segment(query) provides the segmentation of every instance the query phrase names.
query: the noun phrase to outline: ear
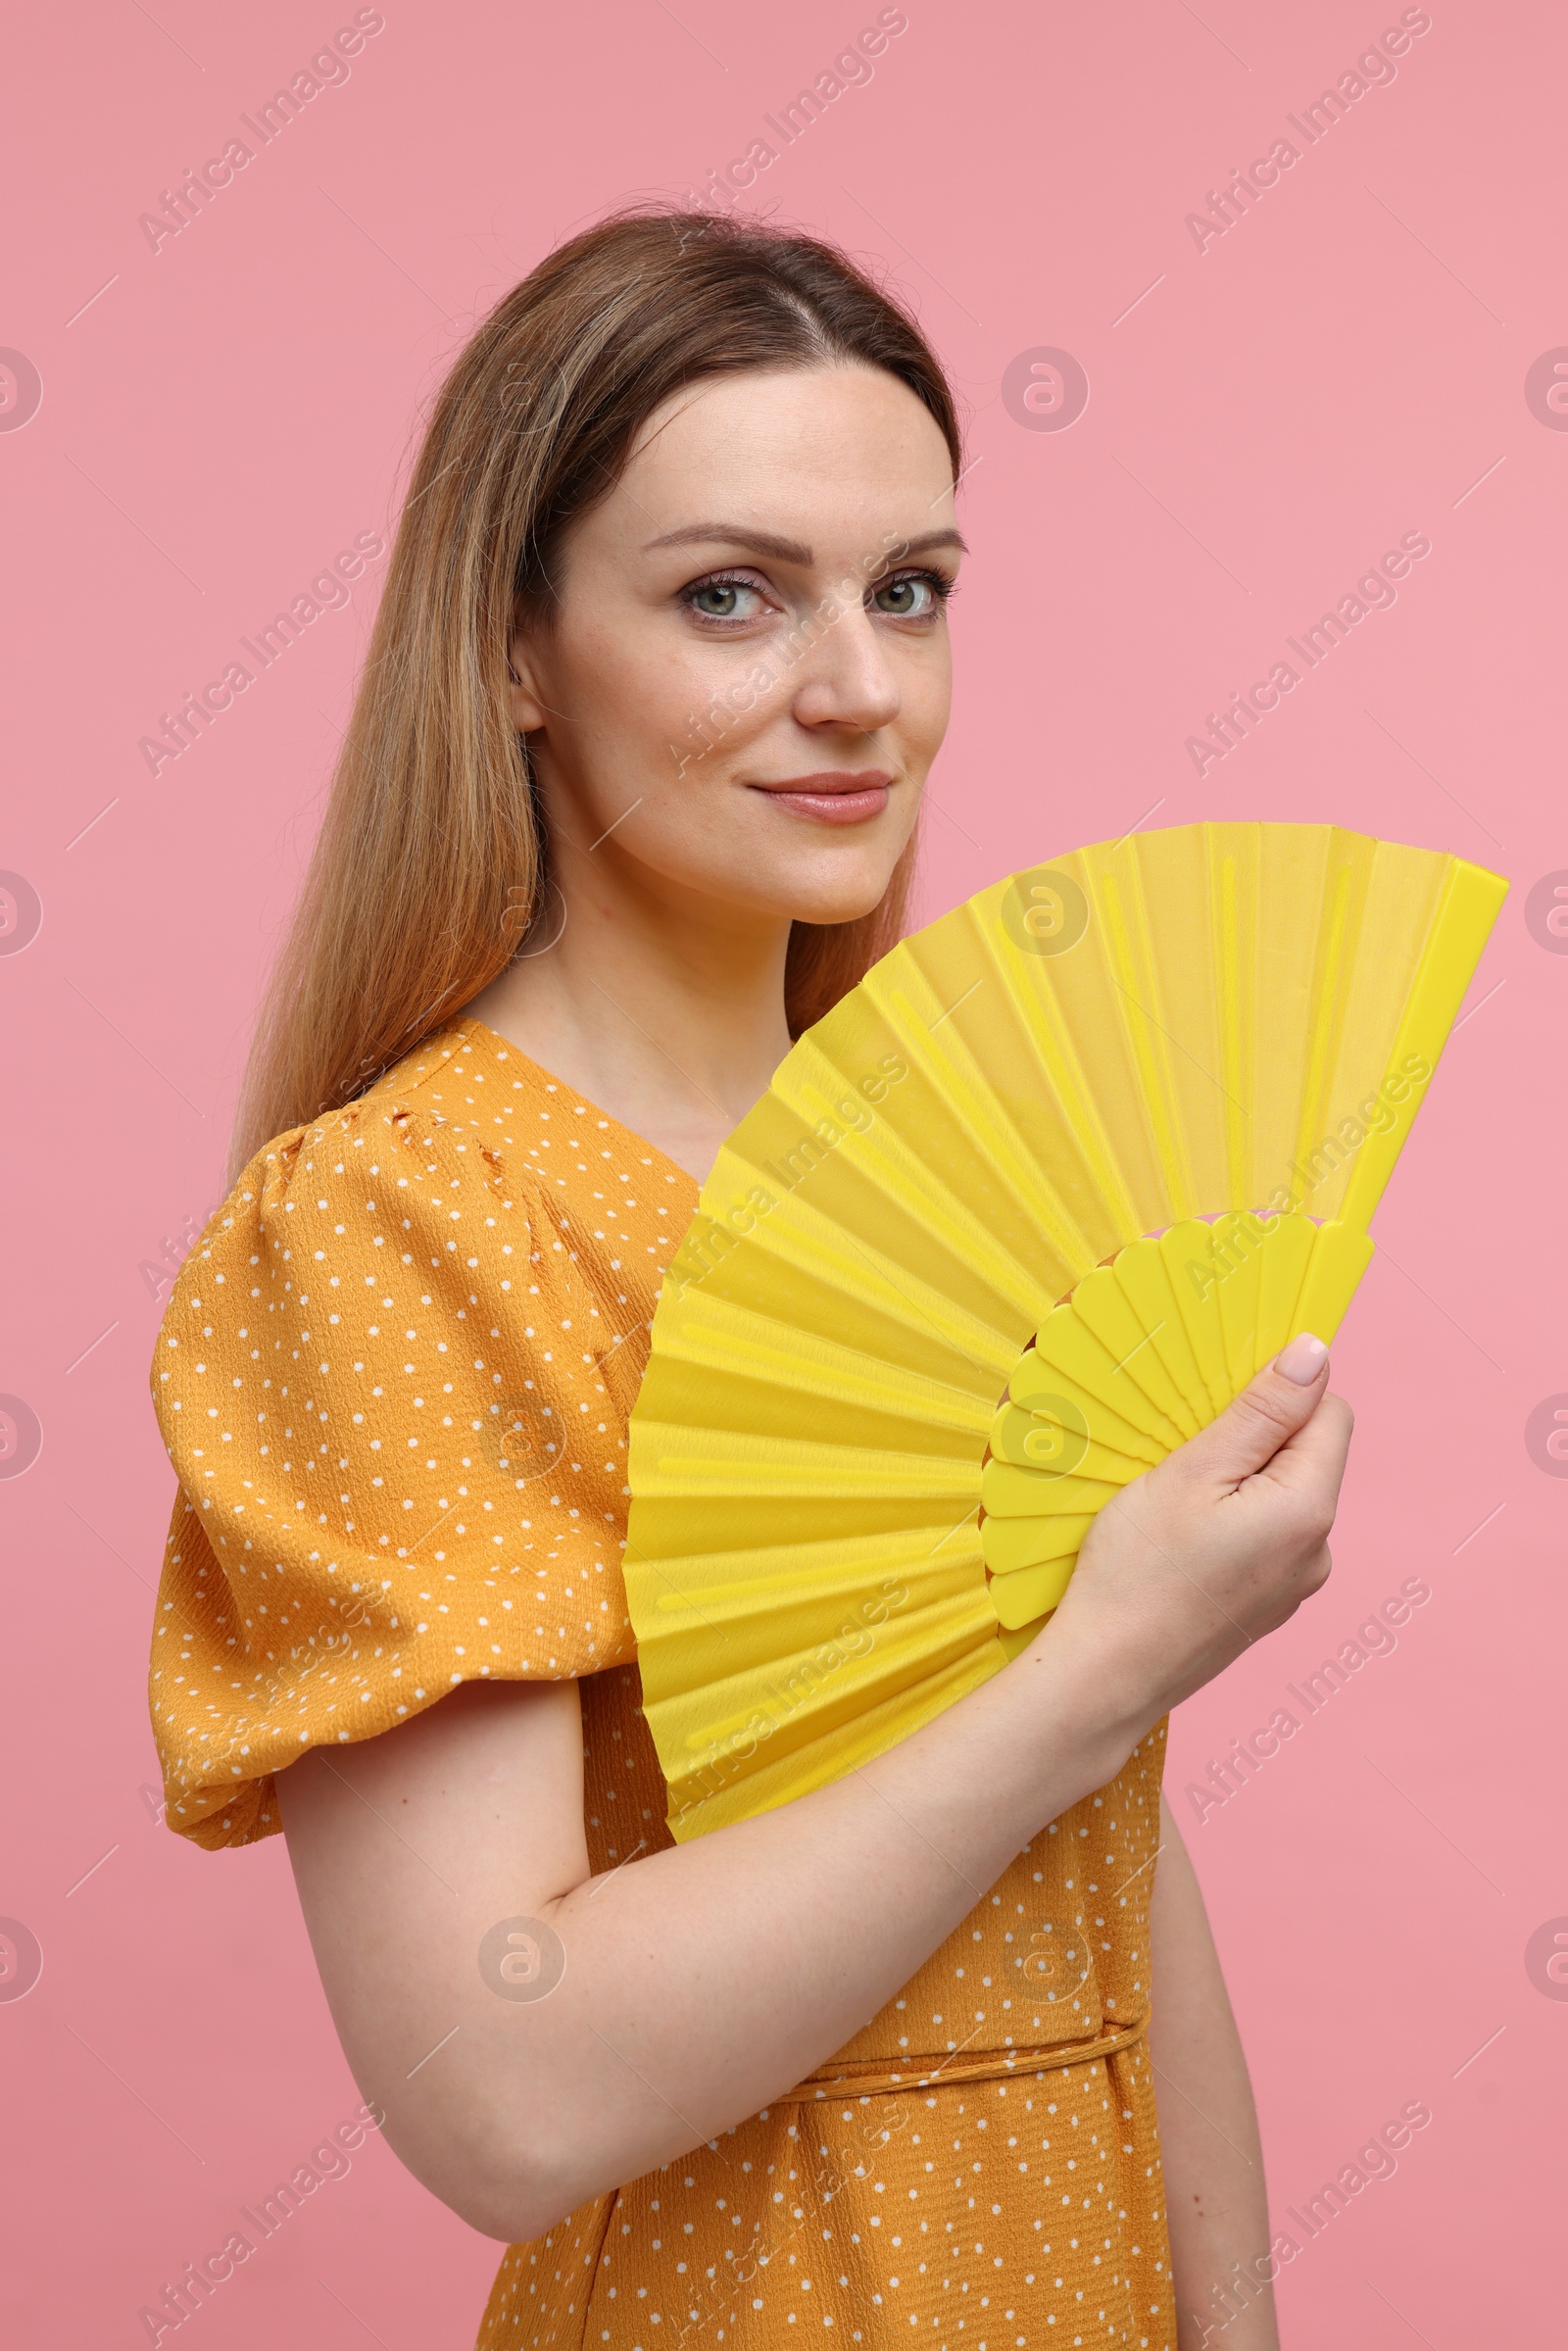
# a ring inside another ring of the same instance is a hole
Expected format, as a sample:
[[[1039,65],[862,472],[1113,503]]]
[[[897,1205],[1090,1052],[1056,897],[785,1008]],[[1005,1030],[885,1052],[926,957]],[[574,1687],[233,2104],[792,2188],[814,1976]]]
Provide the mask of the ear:
[[[549,711],[537,671],[536,648],[519,618],[515,623],[509,651],[510,707],[514,726],[522,734],[535,732],[544,727]]]

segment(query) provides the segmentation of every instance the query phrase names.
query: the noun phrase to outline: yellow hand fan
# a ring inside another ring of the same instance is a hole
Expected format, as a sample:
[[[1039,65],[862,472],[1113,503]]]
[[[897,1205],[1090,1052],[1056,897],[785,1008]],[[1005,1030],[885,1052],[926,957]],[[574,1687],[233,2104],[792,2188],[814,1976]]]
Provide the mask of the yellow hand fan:
[[[1059,1600],[1092,1517],[1115,1492],[1207,1423],[1298,1330],[1331,1340],[1373,1249],[1366,1232],[1507,887],[1499,877],[1444,855],[1316,825],[1197,824],[1082,850],[995,885],[899,946],[796,1045],[720,1153],[662,1293],[630,1438],[631,1515],[624,1573],[649,1720],[681,1839],[796,1797],[882,1752],[1002,1667]]]

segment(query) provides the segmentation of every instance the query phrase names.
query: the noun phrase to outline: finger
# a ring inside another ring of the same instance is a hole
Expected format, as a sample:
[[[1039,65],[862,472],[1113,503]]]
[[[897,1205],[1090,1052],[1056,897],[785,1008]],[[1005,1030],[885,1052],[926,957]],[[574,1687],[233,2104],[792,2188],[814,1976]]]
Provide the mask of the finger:
[[[1348,1450],[1355,1417],[1346,1398],[1326,1393],[1309,1419],[1284,1443],[1259,1473],[1260,1481],[1296,1492],[1311,1487],[1321,1488],[1332,1503],[1337,1500],[1347,1464]]]
[[[1325,1344],[1308,1333],[1294,1339],[1269,1367],[1259,1372],[1224,1412],[1180,1450],[1184,1469],[1228,1488],[1256,1473],[1308,1424],[1326,1391],[1330,1358]]]

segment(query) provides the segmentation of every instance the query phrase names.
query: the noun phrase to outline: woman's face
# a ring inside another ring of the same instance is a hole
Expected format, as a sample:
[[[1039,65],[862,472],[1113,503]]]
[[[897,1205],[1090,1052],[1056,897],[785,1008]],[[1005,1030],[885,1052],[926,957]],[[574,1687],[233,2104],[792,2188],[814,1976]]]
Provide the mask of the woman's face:
[[[650,418],[616,486],[569,532],[558,569],[558,612],[549,626],[521,626],[513,648],[514,719],[528,737],[561,881],[568,889],[592,878],[583,860],[698,914],[837,923],[876,906],[913,824],[924,781],[947,725],[952,678],[945,604],[963,545],[954,524],[952,465],[941,431],[912,392],[882,370],[853,366],[728,375],[681,392]]]

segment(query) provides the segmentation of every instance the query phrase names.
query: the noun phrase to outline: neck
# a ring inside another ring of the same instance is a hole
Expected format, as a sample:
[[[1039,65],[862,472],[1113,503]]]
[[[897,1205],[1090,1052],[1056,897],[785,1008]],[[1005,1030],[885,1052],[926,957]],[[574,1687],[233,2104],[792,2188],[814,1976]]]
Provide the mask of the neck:
[[[626,857],[609,841],[591,857],[561,841],[551,847],[552,883],[522,955],[466,1008],[702,1182],[721,1144],[763,1091],[789,1045],[784,1005],[784,969],[790,923],[671,884]]]

